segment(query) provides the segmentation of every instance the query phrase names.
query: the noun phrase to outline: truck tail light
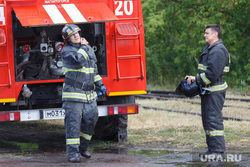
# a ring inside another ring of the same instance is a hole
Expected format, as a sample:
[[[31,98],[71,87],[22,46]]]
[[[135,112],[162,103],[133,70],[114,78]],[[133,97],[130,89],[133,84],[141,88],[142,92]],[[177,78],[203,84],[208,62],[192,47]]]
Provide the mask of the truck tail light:
[[[6,37],[5,33],[3,29],[0,29],[0,45],[2,45],[6,43]]]
[[[128,114],[137,114],[138,112],[138,105],[127,105],[125,106],[109,106],[108,109],[108,115],[113,115]]]
[[[20,121],[20,112],[13,112],[9,113],[0,113],[0,122],[11,121]]]

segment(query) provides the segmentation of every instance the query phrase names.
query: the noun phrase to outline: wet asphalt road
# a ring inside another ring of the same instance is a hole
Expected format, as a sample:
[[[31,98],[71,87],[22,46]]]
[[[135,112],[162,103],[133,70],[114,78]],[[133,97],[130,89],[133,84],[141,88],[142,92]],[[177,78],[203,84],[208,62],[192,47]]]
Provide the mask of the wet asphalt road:
[[[148,146],[134,146],[127,144],[122,144],[120,143],[113,147],[101,146],[103,147],[95,147],[98,142],[93,141],[92,146],[92,155],[91,159],[81,158],[81,163],[71,163],[67,162],[65,147],[65,134],[63,126],[56,129],[55,127],[46,127],[35,124],[7,123],[2,123],[0,126],[0,167],[69,167],[123,167],[163,167],[174,166],[191,167],[195,166],[200,167],[206,166],[208,167],[212,166],[223,167],[250,167],[250,152],[245,152],[241,150],[233,151],[227,150],[225,159],[221,159],[217,157],[216,162],[202,162],[205,160],[199,158],[198,154],[201,152],[205,152],[207,150],[176,149],[164,148],[160,146],[156,148],[151,148]]]
[[[198,157],[199,150],[168,149],[154,149],[132,148],[127,149],[107,150],[97,150],[93,151],[91,159],[81,158],[81,163],[71,163],[67,162],[66,156],[66,152],[60,152],[52,153],[48,152],[32,154],[26,153],[16,152],[5,150],[0,149],[0,166],[3,167],[58,167],[64,166],[75,167],[81,166],[86,167],[155,167],[178,166],[208,166],[229,167],[234,166],[245,167],[249,166],[250,162],[250,153],[245,152],[241,153],[233,151],[226,154],[229,159],[217,159],[217,162],[202,162],[203,160]],[[234,160],[238,162],[221,162],[224,161],[230,161]]]

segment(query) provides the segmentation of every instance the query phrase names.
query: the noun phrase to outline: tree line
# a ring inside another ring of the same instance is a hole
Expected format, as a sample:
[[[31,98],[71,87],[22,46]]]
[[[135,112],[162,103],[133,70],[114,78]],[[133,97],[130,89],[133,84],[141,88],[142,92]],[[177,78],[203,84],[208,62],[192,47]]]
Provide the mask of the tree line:
[[[146,56],[147,70],[147,80],[150,85],[164,85],[169,84],[176,85],[183,79],[186,74],[196,75],[197,71],[198,61],[202,48],[206,45],[204,35],[205,27],[210,24],[217,24],[221,26],[223,33],[221,38],[224,44],[227,48],[230,54],[231,59],[230,74],[224,77],[230,87],[239,88],[243,88],[244,91],[248,91],[250,79],[249,72],[250,68],[249,45],[249,25],[250,23],[248,19],[249,7],[249,1],[245,0],[229,0],[225,1],[221,0],[142,0],[142,8],[144,17],[145,33]]]

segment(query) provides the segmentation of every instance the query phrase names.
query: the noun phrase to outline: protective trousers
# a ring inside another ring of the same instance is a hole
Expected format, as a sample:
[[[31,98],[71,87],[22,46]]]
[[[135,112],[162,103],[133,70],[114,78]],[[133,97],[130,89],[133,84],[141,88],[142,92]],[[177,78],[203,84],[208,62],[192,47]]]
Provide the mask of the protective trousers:
[[[63,102],[63,109],[65,109],[65,118],[66,142],[66,147],[68,159],[79,156],[79,151],[84,152],[85,150],[86,152],[89,145],[96,124],[98,120],[98,111],[96,101],[90,102],[92,103],[72,102],[67,101]]]
[[[203,127],[205,131],[206,135],[206,141],[208,148],[209,151],[214,152],[224,152],[225,150],[225,146],[224,129],[223,120],[222,109],[224,104],[225,98],[225,93],[227,92],[215,92],[217,93],[206,94],[202,96],[201,97],[201,103],[202,119]]]

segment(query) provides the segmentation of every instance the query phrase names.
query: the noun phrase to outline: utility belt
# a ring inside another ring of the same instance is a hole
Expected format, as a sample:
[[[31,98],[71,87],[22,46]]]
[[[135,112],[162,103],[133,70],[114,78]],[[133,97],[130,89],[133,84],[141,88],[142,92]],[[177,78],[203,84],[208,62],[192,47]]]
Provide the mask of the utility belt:
[[[68,85],[70,85],[77,88],[82,90],[87,91],[95,90],[95,84],[87,84],[84,82],[80,82],[66,77],[64,83]]]
[[[210,94],[212,92],[223,91],[229,88],[228,87],[228,86],[226,82],[222,83],[224,84],[215,85],[211,86],[212,85],[208,85],[204,87],[199,86],[201,93],[201,95],[208,94]]]

